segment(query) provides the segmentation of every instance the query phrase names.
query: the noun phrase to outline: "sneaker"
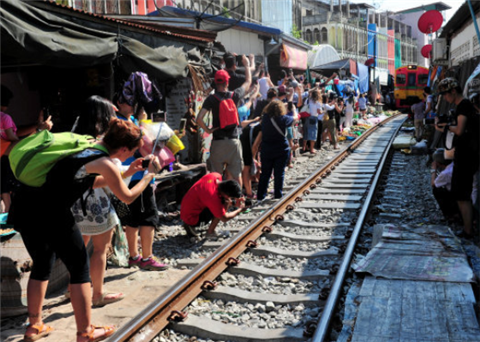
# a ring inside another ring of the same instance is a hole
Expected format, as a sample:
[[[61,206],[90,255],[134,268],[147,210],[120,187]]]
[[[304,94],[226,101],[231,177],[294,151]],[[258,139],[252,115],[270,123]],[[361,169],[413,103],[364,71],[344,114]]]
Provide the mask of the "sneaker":
[[[163,271],[168,269],[169,267],[168,265],[160,263],[154,256],[150,257],[146,260],[141,260],[140,264],[140,268],[145,270],[156,271]]]
[[[198,233],[197,235],[195,228],[189,225],[185,224],[184,225],[184,229],[186,230],[187,236],[192,237],[198,237]]]
[[[136,258],[129,257],[129,259],[128,264],[130,268],[133,267],[140,267],[141,258],[138,254]]]

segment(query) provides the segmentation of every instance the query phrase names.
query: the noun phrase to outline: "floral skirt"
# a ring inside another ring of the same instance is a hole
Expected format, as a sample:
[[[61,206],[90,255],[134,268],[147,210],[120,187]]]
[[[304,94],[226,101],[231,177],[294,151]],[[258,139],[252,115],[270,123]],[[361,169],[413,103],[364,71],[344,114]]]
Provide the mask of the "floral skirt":
[[[90,190],[86,192],[83,196],[86,200],[86,217],[84,215],[80,198],[72,207],[71,210],[75,220],[75,226],[81,231],[82,235],[98,235],[104,233],[120,224],[120,221],[112,205],[108,195],[106,193],[101,187],[97,189],[93,189],[92,193],[89,195]]]

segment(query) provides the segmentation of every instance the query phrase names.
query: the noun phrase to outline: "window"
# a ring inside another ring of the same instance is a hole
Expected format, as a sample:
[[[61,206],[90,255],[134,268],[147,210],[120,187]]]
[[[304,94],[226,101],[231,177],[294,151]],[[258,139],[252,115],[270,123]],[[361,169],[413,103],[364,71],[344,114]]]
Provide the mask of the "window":
[[[321,42],[320,32],[318,28],[315,28],[314,31],[314,42],[312,43],[316,44],[320,44]]]
[[[414,73],[408,73],[408,82],[407,86],[416,86],[416,74]]]
[[[311,44],[313,43],[312,40],[312,31],[309,29],[307,29],[305,35],[305,40]]]
[[[406,80],[406,75],[404,74],[397,74],[396,79],[396,84],[402,85],[405,84]]]
[[[418,77],[418,84],[425,85],[428,83],[428,74],[419,74]]]
[[[318,41],[322,43],[323,44],[328,44],[328,32],[326,28],[325,27],[321,29],[321,40]]]

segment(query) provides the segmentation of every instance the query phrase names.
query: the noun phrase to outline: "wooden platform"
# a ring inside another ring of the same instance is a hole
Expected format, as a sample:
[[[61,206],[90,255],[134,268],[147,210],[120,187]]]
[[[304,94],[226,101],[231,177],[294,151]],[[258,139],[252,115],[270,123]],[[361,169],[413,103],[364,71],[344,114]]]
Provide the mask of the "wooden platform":
[[[427,226],[414,229],[392,225],[385,225],[380,239],[364,259],[354,266],[355,271],[369,274],[360,286],[352,286],[345,304],[345,324],[337,342],[408,342],[467,342],[480,341],[480,329],[474,309],[476,304],[471,284],[475,279],[460,242],[446,226]]]

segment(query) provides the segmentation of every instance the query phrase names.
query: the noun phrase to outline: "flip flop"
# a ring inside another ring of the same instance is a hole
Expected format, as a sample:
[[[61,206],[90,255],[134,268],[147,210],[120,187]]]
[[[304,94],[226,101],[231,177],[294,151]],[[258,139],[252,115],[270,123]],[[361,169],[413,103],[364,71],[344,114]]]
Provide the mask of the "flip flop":
[[[91,325],[91,330],[90,332],[80,333],[82,332],[77,332],[77,337],[83,337],[88,339],[87,342],[98,342],[103,340],[107,338],[112,335],[115,331],[115,327],[113,326],[97,326]],[[95,338],[94,337],[94,333],[96,329],[104,329],[105,333]]]
[[[103,293],[100,298],[94,301],[92,299],[92,307],[96,308],[105,306],[106,305],[116,302],[120,301],[120,300],[124,299],[125,295],[122,293]],[[109,295],[113,297],[108,298]]]
[[[51,327],[42,323],[38,324],[30,325],[26,328],[28,329],[30,327],[36,330],[37,330],[37,334],[26,336],[28,335],[24,335],[24,337],[23,341],[26,342],[31,342],[36,341],[40,339],[49,335],[54,329]]]

